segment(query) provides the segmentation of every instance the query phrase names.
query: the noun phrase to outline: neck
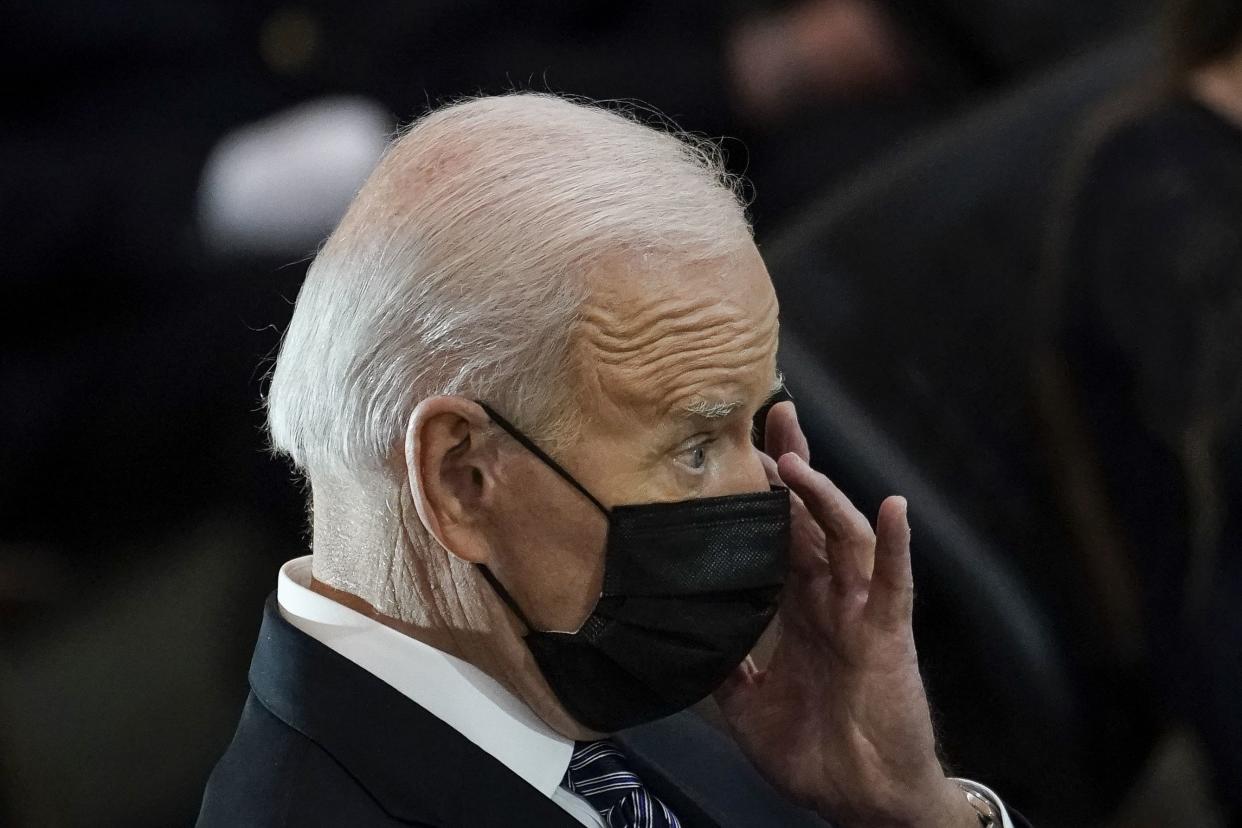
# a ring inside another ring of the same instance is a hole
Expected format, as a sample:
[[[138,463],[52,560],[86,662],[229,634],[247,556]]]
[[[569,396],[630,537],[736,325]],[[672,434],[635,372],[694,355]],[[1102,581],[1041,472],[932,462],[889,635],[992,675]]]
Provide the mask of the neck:
[[[555,698],[522,639],[523,628],[497,596],[492,593],[477,568],[446,551],[423,528],[406,485],[397,486],[385,478],[364,485],[313,482],[314,521],[313,590],[391,628],[478,667],[527,704],[548,725],[569,738],[582,739],[597,736],[574,721]]]
[[[391,615],[384,614],[371,603],[361,597],[334,587],[313,577],[310,586],[311,590],[393,629],[443,652],[449,653],[461,658],[462,654],[453,635],[443,626],[411,623]]]
[[[1242,50],[1230,56],[1206,65],[1194,71],[1189,77],[1189,88],[1192,95],[1219,115],[1242,128]]]

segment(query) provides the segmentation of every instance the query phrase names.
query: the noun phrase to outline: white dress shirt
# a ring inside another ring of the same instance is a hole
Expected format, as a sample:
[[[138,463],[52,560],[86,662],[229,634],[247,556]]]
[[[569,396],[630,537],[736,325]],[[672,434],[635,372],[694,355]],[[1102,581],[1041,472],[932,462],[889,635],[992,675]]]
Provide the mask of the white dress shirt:
[[[311,555],[286,562],[278,576],[277,601],[282,616],[295,627],[378,678],[440,719],[553,801],[585,826],[608,828],[601,816],[586,800],[561,787],[575,743],[550,728],[521,701],[493,679],[474,666],[393,629],[311,590]],[[962,781],[991,797],[999,811],[1001,828],[1014,828],[998,796],[980,784]]]
[[[607,828],[598,812],[585,800],[561,787],[575,743],[551,729],[514,695],[473,665],[399,632],[310,589],[311,556],[291,560],[280,569],[276,599],[282,616],[292,625],[381,680],[437,717],[549,798],[585,826]]]

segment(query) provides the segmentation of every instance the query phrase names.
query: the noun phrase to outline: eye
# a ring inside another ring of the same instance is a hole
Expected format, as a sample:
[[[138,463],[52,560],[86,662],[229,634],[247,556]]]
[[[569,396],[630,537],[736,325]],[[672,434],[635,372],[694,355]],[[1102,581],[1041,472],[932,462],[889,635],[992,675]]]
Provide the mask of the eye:
[[[676,458],[679,463],[693,471],[700,471],[706,466],[707,450],[710,442],[705,442],[687,448],[678,454]]]

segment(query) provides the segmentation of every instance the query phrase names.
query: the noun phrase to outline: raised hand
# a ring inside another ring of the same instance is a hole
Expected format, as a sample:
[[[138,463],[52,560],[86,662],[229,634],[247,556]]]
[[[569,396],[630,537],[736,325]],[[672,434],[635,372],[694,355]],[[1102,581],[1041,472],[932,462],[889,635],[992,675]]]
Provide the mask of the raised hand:
[[[791,402],[774,406],[765,425],[769,475],[792,490],[791,571],[779,613],[780,635],[768,667],[760,672],[748,658],[715,696],[740,746],[769,781],[789,797],[843,826],[979,826],[978,818],[957,786],[946,778],[937,757],[929,709],[918,667],[911,623],[913,595],[906,502],[891,496],[881,505],[875,530],[833,483],[810,467],[808,451]]]

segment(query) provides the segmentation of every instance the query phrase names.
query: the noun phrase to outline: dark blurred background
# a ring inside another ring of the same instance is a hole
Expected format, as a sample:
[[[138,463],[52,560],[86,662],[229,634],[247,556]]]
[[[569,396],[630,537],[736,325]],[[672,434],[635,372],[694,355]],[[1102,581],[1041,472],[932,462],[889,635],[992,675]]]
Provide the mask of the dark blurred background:
[[[192,824],[207,774],[229,740],[245,694],[248,657],[278,565],[308,549],[302,490],[288,468],[266,455],[261,404],[265,375],[307,264],[394,130],[436,103],[479,92],[547,90],[652,107],[694,132],[722,137],[729,164],[753,183],[752,218],[783,303],[782,362],[818,462],[869,513],[892,491],[910,498],[915,535],[918,643],[947,761],[956,772],[988,783],[1042,826],[1242,825],[1242,525],[1242,0],[803,0],[799,2],[457,0],[273,3],[266,0],[10,0],[0,30],[0,65],[10,80],[0,111],[0,826],[159,826]]]

